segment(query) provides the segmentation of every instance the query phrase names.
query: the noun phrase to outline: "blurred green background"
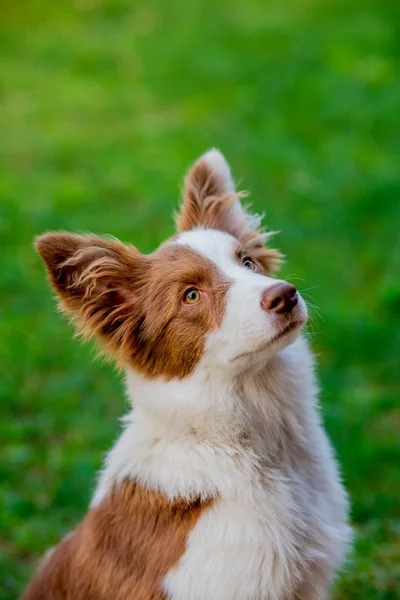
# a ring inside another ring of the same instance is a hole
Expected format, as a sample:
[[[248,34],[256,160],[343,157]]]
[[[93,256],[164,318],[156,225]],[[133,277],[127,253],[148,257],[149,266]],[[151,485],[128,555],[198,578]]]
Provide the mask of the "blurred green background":
[[[110,233],[149,252],[173,231],[171,212],[178,202],[181,177],[191,161],[212,145],[226,153],[242,188],[249,189],[255,208],[266,213],[269,228],[282,230],[276,242],[289,258],[281,274],[295,283],[320,313],[313,323],[312,344],[318,356],[324,419],[339,456],[351,500],[356,539],[352,560],[335,587],[335,600],[400,600],[400,417],[399,396],[400,314],[400,14],[397,0],[190,0],[146,0],[84,0],[51,2],[2,3],[0,19],[0,157],[1,306],[0,319],[1,410],[0,499],[0,598],[15,599],[31,574],[39,556],[83,516],[93,489],[95,474],[118,431],[118,419],[126,409],[121,379],[111,367],[93,359],[93,348],[72,339],[72,328],[57,314],[40,261],[31,247],[34,236],[48,229]]]

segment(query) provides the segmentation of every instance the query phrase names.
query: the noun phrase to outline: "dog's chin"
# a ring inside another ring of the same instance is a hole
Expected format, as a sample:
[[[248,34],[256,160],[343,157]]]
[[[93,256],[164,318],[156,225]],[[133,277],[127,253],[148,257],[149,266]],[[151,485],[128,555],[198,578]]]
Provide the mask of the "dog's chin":
[[[299,335],[307,319],[307,316],[302,316],[294,319],[277,330],[276,334],[271,338],[261,343],[253,350],[245,352],[234,357],[230,362],[239,368],[247,368],[251,366],[261,365],[265,364],[268,360],[278,352],[295,341]]]

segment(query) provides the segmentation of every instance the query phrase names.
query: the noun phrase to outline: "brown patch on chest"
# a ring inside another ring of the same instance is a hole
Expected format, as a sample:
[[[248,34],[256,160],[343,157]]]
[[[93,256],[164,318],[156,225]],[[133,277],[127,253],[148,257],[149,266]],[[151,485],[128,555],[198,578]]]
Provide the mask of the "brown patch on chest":
[[[119,486],[115,486],[101,504],[90,510],[78,528],[58,545],[28,586],[20,600],[166,600],[162,585],[165,576],[178,562],[185,550],[188,536],[204,510],[210,505],[196,499],[190,502],[179,500],[172,502],[162,493],[148,490],[139,484],[126,480]]]

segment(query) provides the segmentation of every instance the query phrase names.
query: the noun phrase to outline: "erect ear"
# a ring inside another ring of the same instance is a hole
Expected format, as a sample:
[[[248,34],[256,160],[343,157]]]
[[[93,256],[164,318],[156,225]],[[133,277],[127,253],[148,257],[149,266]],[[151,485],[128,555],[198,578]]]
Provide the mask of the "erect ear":
[[[111,239],[105,239],[93,235],[85,236],[66,233],[48,233],[36,239],[36,248],[46,264],[51,284],[59,298],[62,309],[73,317],[82,333],[87,336],[97,334],[118,352],[127,335],[127,329],[134,325],[132,320],[138,292],[145,276],[145,267],[147,259],[134,248]]]
[[[250,215],[241,207],[240,199],[244,194],[236,193],[234,184],[229,166],[223,155],[217,149],[211,149],[198,159],[189,171],[184,184],[182,205],[176,220],[177,230],[181,232],[200,227],[217,229],[228,233],[240,239],[251,232],[256,232],[260,224],[261,218],[257,215]]]

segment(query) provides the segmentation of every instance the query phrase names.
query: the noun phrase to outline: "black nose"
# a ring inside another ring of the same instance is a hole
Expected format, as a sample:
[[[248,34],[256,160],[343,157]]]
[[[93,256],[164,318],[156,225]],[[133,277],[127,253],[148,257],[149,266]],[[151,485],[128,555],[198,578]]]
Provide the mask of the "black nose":
[[[261,302],[261,306],[264,311],[269,311],[281,314],[286,313],[293,309],[298,302],[298,293],[296,288],[292,285],[286,282],[279,282],[266,289],[262,294]]]

